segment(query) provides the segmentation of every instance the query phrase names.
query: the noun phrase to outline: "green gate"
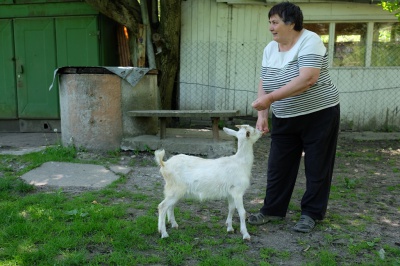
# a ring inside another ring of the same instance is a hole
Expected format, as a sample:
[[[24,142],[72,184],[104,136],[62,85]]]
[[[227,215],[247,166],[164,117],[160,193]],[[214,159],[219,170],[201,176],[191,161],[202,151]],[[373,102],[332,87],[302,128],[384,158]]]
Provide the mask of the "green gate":
[[[47,90],[53,79],[53,73],[57,66],[95,66],[99,65],[98,33],[97,26],[97,20],[95,16],[88,17],[68,18],[56,18],[16,19],[14,23],[16,71],[18,107],[18,117],[27,119],[31,118],[36,119],[59,119],[59,111],[58,90],[57,85],[52,91]]]
[[[87,17],[74,17],[56,18],[55,22],[56,26],[57,54],[57,62],[58,66],[97,66],[100,64],[99,59],[99,42],[100,38],[97,22],[97,16],[89,16]]]
[[[52,81],[52,74],[56,68],[56,52],[55,39],[54,20],[50,18],[41,18],[39,19],[16,19],[14,22],[15,48],[15,59],[17,87],[18,109],[18,118],[31,119],[29,118],[40,119],[42,118],[55,119],[59,118],[58,91],[56,90],[49,91],[48,88]]]
[[[18,117],[17,112],[17,98],[16,94],[15,73],[13,51],[13,42],[12,21],[10,18],[5,20],[0,20],[0,85],[0,119],[14,119]]]
[[[56,121],[60,119],[58,85],[54,84],[53,88],[50,92],[49,87],[52,82],[55,69],[66,66],[82,66],[117,65],[116,49],[108,49],[109,47],[116,48],[116,36],[112,36],[115,32],[116,23],[97,14],[85,15],[65,16],[23,17],[29,14],[21,14],[17,11],[15,18],[0,19],[0,131],[18,131],[18,127],[22,131],[38,131],[37,129],[43,121]],[[74,4],[62,3],[56,5],[68,5],[65,13],[89,12],[83,7],[77,12],[76,7],[84,4]],[[14,5],[0,5],[2,9],[17,10]],[[57,13],[59,9],[53,6],[48,9],[49,14]],[[31,123],[40,123],[33,126],[34,130],[25,127]],[[45,14],[47,5],[42,5]],[[100,31],[105,39],[100,39]],[[45,130],[51,128],[46,126]]]

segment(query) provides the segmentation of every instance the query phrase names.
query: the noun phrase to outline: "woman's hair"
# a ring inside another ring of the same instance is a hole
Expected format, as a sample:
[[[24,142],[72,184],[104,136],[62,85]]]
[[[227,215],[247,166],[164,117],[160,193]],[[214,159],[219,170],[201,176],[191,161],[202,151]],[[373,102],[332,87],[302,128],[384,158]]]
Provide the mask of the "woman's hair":
[[[294,23],[294,30],[299,31],[303,30],[303,15],[301,9],[296,5],[292,3],[287,2],[284,2],[277,4],[272,7],[269,12],[268,17],[269,18],[274,15],[278,15],[283,21],[286,24],[290,24]]]

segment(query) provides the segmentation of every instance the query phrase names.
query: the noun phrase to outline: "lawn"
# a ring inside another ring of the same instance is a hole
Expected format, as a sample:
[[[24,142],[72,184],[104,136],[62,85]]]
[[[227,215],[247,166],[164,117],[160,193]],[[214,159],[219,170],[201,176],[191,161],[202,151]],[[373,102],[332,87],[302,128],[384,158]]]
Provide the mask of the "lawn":
[[[318,223],[314,231],[308,234],[294,233],[291,228],[300,216],[299,205],[304,188],[305,180],[302,166],[286,219],[261,226],[247,225],[252,241],[243,241],[239,229],[238,214],[234,216],[235,233],[227,233],[225,225],[228,204],[224,201],[199,202],[188,199],[177,204],[175,215],[180,229],[167,228],[170,237],[162,240],[157,230],[157,207],[163,198],[163,181],[154,162],[152,152],[129,152],[115,151],[99,154],[68,147],[54,146],[40,152],[20,156],[0,155],[0,265],[251,265],[400,265],[400,141],[356,141],[340,137],[334,177],[326,219]],[[104,189],[92,190],[80,188],[35,187],[23,182],[19,176],[47,161],[61,161],[99,164],[106,167],[117,164],[131,167],[132,171]],[[256,212],[261,205],[265,191],[265,174],[269,140],[266,136],[256,143],[252,182],[243,202],[248,212]]]

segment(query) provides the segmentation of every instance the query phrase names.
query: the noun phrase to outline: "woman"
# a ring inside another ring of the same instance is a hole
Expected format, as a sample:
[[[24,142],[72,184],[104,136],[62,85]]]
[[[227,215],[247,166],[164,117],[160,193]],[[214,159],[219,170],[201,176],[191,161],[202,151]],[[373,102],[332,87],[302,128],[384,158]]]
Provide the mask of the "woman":
[[[337,143],[340,115],[338,90],[332,82],[328,72],[328,58],[325,47],[318,35],[303,28],[303,13],[297,5],[287,2],[283,2],[272,7],[268,15],[273,40],[264,49],[262,64],[261,77],[258,88],[258,98],[251,104],[258,112],[256,127],[265,133],[269,132],[268,121],[268,111],[272,107],[272,118],[271,145],[268,164],[266,196],[263,205],[258,214],[251,215],[247,221],[251,224],[263,224],[275,219],[285,217],[296,180],[303,151],[304,157],[306,180],[306,190],[301,201],[301,213],[300,220],[292,229],[299,232],[309,232],[314,228],[316,220],[322,220],[326,212],[330,190]]]

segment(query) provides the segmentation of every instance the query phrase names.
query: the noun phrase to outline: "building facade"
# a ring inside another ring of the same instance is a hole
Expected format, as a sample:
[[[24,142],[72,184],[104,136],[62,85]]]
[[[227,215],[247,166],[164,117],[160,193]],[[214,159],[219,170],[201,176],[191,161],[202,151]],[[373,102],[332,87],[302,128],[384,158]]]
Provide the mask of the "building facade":
[[[294,1],[303,10],[305,27],[319,34],[329,52],[330,71],[333,81],[338,87],[340,94],[342,119],[341,124],[342,130],[376,130],[391,131],[400,129],[400,24],[394,15],[386,11],[374,1],[299,1]],[[179,83],[179,109],[239,109],[242,116],[256,116],[256,112],[251,107],[252,101],[256,98],[258,81],[260,75],[262,50],[273,39],[269,31],[268,10],[279,1],[235,0],[230,1],[214,0],[188,0],[182,2],[181,64]]]
[[[0,132],[42,132],[51,131],[55,128],[60,128],[60,114],[58,84],[49,92],[49,87],[53,80],[54,71],[59,67],[70,66],[85,66],[118,65],[118,55],[116,31],[117,24],[101,15],[87,4],[81,1],[9,0],[2,0],[0,6]]]

